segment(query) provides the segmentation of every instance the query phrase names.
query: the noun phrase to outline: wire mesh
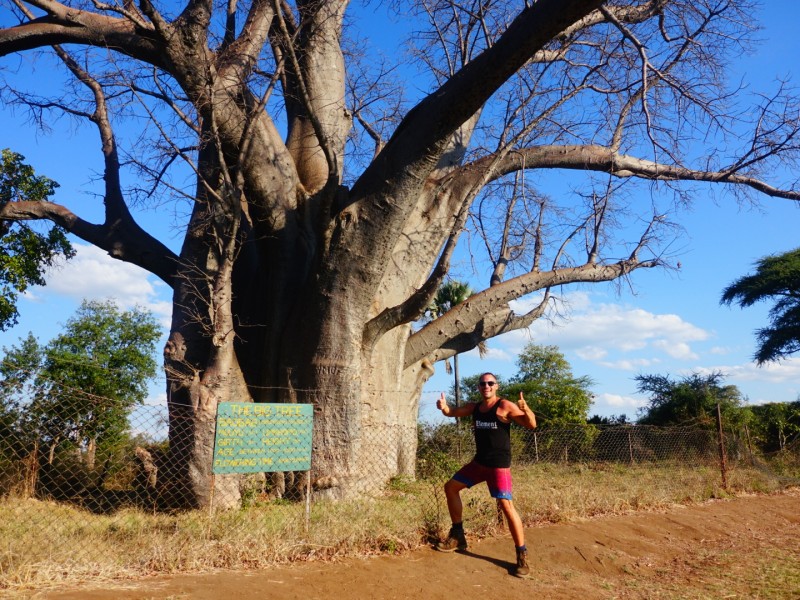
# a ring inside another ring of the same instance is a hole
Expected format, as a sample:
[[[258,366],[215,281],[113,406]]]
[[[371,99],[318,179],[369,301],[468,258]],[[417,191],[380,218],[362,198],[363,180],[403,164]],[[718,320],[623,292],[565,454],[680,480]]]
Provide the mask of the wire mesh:
[[[5,413],[0,424],[0,588],[40,581],[225,567],[258,567],[279,562],[362,553],[399,551],[433,540],[450,526],[442,484],[475,453],[472,432],[467,423],[420,423],[407,427],[367,424],[355,430],[314,432],[309,470],[283,470],[281,465],[298,460],[296,438],[304,423],[297,414],[292,422],[266,419],[261,408],[262,427],[254,412],[229,423],[228,437],[216,438],[202,434],[210,419],[181,407],[138,405],[127,412],[124,427],[101,427],[104,420],[119,423],[99,410],[74,418],[68,409],[39,419],[20,411],[14,419]],[[632,509],[643,504],[680,502],[722,493],[717,433],[708,429],[589,425],[532,430],[512,427],[514,502],[526,523]],[[797,481],[800,451],[795,443],[778,456],[758,455],[738,435],[726,434],[725,445],[733,488],[763,491]],[[496,507],[483,488],[467,494],[464,517],[473,535],[490,534],[498,525]],[[331,453],[320,443],[349,435],[344,456]],[[223,472],[214,465],[237,458],[247,462],[243,469]],[[236,427],[254,425],[255,439]],[[260,461],[269,454],[270,468]]]

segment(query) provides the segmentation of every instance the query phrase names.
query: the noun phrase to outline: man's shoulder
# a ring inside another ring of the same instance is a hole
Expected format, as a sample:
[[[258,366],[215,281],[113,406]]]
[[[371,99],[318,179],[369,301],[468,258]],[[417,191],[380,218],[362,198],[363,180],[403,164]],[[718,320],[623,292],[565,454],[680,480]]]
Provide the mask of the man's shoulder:
[[[506,398],[501,398],[498,403],[498,411],[501,411],[505,414],[513,412],[514,413],[518,413],[519,409],[518,405],[514,402]]]

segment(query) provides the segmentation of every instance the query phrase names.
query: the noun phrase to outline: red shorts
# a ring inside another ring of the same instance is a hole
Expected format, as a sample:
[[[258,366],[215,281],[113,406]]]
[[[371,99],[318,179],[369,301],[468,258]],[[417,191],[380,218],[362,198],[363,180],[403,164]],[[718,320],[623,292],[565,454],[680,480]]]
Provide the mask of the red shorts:
[[[460,469],[455,475],[451,478],[463,484],[468,488],[485,481],[489,489],[491,497],[498,499],[512,499],[512,480],[510,468],[497,468],[484,466],[474,461],[472,461]]]

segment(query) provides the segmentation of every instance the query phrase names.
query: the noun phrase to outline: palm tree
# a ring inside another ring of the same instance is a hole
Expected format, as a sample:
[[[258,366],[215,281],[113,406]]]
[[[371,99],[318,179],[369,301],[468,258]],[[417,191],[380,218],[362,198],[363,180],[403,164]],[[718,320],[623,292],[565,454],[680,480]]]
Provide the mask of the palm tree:
[[[473,294],[473,291],[467,283],[462,282],[455,280],[451,280],[440,286],[435,297],[427,312],[430,320],[440,317],[457,305],[463,302]],[[449,360],[445,360],[445,369],[447,374],[454,374],[454,379],[455,401],[457,406],[461,406],[460,389],[460,384],[458,364],[458,354],[453,355],[453,364],[452,369]],[[482,358],[486,351],[485,342],[481,342],[477,347]]]

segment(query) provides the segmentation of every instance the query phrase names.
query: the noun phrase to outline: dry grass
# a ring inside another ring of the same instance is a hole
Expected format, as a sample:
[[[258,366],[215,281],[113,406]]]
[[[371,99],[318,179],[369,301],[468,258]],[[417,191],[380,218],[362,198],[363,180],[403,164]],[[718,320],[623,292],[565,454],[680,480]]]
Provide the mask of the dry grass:
[[[307,528],[303,503],[262,502],[245,509],[214,514],[200,511],[169,515],[128,508],[101,516],[70,505],[27,499],[8,498],[0,502],[0,589],[27,589],[95,579],[132,577],[155,572],[168,573],[228,568],[255,568],[277,563],[379,553],[395,553],[419,546],[442,532],[449,524],[442,488],[443,481],[393,481],[382,495],[350,501],[313,503]],[[630,467],[622,465],[582,466],[539,464],[514,469],[515,502],[526,523],[567,521],[605,514],[662,508],[671,504],[694,502],[729,494],[720,488],[720,473],[709,467],[643,465]],[[482,486],[464,493],[465,515],[471,534],[490,535],[498,525],[496,507]],[[729,474],[730,493],[774,490],[778,485],[757,470],[739,468]]]

